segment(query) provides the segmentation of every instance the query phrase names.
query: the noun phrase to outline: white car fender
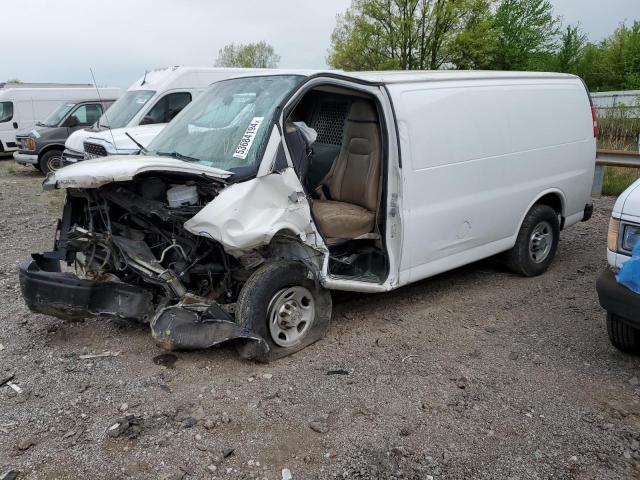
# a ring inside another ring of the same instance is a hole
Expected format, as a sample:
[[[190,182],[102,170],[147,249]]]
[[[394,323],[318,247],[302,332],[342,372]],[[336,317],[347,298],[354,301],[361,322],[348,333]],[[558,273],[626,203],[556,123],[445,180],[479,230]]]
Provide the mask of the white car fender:
[[[194,234],[211,238],[221,243],[231,255],[240,256],[257,247],[269,244],[271,240],[278,232],[287,231],[299,237],[302,241],[315,248],[321,248],[325,245],[316,230],[311,217],[310,207],[302,186],[292,168],[287,168],[282,171],[255,178],[247,181],[231,185],[223,190],[219,195],[184,225],[186,230]]]

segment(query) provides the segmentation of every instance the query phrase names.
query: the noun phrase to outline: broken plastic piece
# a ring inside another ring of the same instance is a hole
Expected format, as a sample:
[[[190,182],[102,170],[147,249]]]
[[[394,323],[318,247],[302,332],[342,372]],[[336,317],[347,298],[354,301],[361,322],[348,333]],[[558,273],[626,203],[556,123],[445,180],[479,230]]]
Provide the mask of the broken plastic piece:
[[[245,340],[246,344],[239,354],[244,358],[253,358],[267,353],[269,349],[268,345],[262,338],[233,322],[230,316],[217,305],[189,305],[180,304],[159,310],[151,324],[152,334],[157,343],[162,347],[170,351],[183,350],[206,349],[233,340]]]

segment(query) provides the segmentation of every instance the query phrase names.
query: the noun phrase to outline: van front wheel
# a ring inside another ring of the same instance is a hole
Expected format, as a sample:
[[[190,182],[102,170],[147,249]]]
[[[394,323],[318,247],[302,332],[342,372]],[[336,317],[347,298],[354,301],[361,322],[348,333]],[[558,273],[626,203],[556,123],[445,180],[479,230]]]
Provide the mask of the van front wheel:
[[[59,150],[50,150],[42,155],[39,161],[39,169],[46,175],[51,172],[55,171],[63,167],[62,160],[62,152]]]
[[[236,305],[235,314],[236,323],[250,330],[264,339],[269,347],[269,352],[256,360],[267,362],[292,354],[324,337],[327,332],[332,310],[332,302],[330,293],[311,278],[307,267],[301,263],[289,261],[278,261],[263,265],[254,272],[242,288]]]
[[[545,272],[552,262],[557,250],[560,232],[558,214],[550,207],[546,205],[536,204],[530,210],[524,220],[518,235],[515,246],[507,253],[507,266],[514,272],[529,277],[537,276]]]

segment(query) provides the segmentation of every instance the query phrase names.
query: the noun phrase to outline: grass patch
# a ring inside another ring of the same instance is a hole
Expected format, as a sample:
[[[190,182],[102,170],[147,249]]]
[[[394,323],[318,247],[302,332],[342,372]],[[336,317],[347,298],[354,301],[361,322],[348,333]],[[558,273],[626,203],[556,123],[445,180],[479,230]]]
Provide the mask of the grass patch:
[[[606,167],[603,185],[602,194],[607,195],[618,196],[636,180],[640,177],[640,169],[625,168],[619,167]]]

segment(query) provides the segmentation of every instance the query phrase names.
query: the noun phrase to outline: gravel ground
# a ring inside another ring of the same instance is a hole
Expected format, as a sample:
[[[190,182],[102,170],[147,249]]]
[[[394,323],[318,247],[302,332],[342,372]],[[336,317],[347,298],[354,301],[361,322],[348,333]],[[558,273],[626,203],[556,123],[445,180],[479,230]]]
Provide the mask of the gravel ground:
[[[564,232],[556,260],[548,274],[529,280],[511,274],[490,259],[390,293],[372,296],[356,295],[338,298],[328,338],[288,358],[265,366],[240,360],[231,348],[163,356],[144,326],[94,319],[75,324],[28,312],[21,298],[16,272],[18,262],[32,252],[51,247],[61,194],[41,191],[41,177],[32,169],[1,161],[0,172],[0,379],[13,373],[21,394],[6,385],[0,388],[0,475],[13,469],[22,472],[18,478],[51,479],[84,478],[287,479],[287,468],[295,479],[478,479],[605,479],[640,478],[640,384],[639,361],[611,348],[594,287],[595,277],[605,265],[606,228],[613,199],[598,199],[593,220]],[[108,351],[110,356],[82,358]]]

